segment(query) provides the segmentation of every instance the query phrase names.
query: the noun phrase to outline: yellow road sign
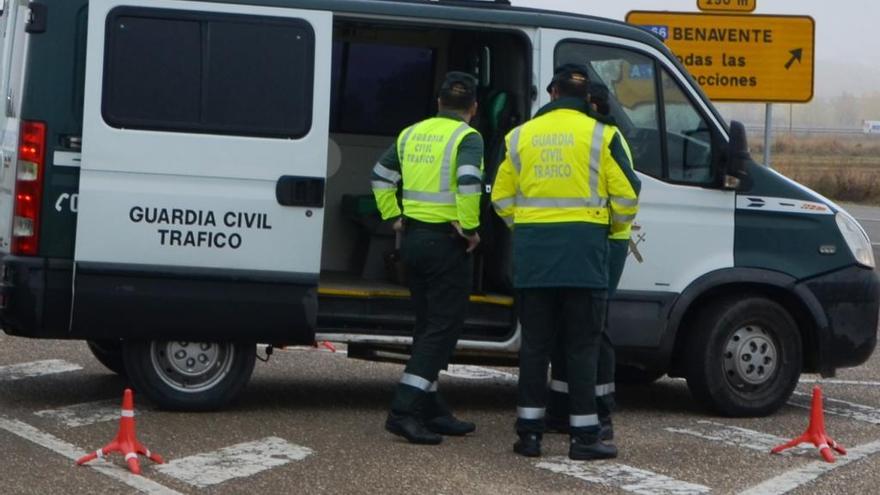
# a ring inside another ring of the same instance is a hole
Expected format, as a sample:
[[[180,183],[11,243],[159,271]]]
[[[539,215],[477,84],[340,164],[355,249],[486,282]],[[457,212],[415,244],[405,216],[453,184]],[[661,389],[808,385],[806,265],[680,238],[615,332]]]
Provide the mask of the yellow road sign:
[[[780,16],[633,11],[626,16],[627,22],[641,26],[659,35],[670,49],[686,67],[711,99],[720,101],[807,102],[813,98],[815,21],[809,16]]]
[[[751,12],[755,10],[757,0],[697,0],[697,6],[702,11],[748,12]]]

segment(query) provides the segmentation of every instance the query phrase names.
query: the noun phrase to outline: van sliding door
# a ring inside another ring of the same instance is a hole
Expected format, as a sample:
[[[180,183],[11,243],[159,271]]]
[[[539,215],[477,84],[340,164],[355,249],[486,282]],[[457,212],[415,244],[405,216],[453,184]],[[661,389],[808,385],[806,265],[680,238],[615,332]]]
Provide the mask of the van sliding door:
[[[323,195],[326,176],[332,13],[213,2],[186,2],[167,0],[91,0],[89,14],[83,145],[76,240],[72,334],[92,338],[169,338],[199,340],[240,339],[281,342],[308,342],[313,340],[323,221]]]

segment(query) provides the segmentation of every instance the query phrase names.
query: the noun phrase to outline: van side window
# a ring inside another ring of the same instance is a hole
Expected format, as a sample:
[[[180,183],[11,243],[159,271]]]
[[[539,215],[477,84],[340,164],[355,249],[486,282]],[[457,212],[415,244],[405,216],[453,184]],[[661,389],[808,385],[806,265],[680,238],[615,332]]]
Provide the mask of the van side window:
[[[635,169],[648,175],[671,182],[702,184],[710,183],[713,178],[710,128],[674,79],[651,58],[632,50],[571,40],[562,42],[556,47],[555,66],[567,63],[586,64],[591,70],[591,83],[603,86],[609,95],[608,110],[631,147]]]
[[[111,126],[140,129],[286,138],[298,138],[307,134],[311,126],[314,60],[314,31],[305,20],[122,7],[113,10],[107,18],[102,111],[105,119]]]
[[[709,128],[704,118],[698,112],[673,78],[663,69],[662,82],[668,156],[668,178],[677,182],[700,183],[709,183],[713,177],[712,169],[711,136]]]
[[[401,129],[427,117],[432,111],[434,72],[434,50],[428,47],[335,41],[333,47],[331,106],[331,132],[388,136],[397,135]]]

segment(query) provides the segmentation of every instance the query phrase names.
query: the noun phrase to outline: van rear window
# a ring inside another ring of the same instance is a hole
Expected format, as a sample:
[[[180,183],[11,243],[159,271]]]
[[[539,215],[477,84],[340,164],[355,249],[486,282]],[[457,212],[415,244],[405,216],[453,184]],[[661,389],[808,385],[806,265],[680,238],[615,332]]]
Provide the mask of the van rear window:
[[[126,128],[288,138],[298,138],[307,134],[311,126],[314,58],[314,31],[305,20],[136,8],[117,8],[108,15],[107,25],[102,112],[109,125]]]

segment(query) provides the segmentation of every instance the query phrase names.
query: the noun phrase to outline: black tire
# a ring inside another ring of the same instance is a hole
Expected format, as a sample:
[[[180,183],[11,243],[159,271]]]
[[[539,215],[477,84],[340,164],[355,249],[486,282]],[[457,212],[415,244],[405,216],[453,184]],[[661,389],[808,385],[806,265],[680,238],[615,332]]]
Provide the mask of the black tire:
[[[96,359],[109,370],[122,376],[126,376],[126,372],[122,352],[122,342],[119,340],[88,340],[87,346]]]
[[[222,408],[239,394],[249,380],[255,364],[256,348],[255,343],[162,341],[125,341],[123,345],[123,356],[130,381],[137,391],[144,394],[161,409],[183,411],[207,411]]]
[[[666,373],[659,371],[646,370],[632,366],[622,365],[618,365],[615,370],[615,383],[634,385],[648,385],[656,381]]]
[[[722,300],[701,311],[690,325],[686,350],[686,376],[689,389],[695,398],[713,411],[725,416],[758,417],[774,413],[788,400],[797,384],[802,368],[802,351],[801,336],[791,315],[779,304],[761,297],[741,297]]]

